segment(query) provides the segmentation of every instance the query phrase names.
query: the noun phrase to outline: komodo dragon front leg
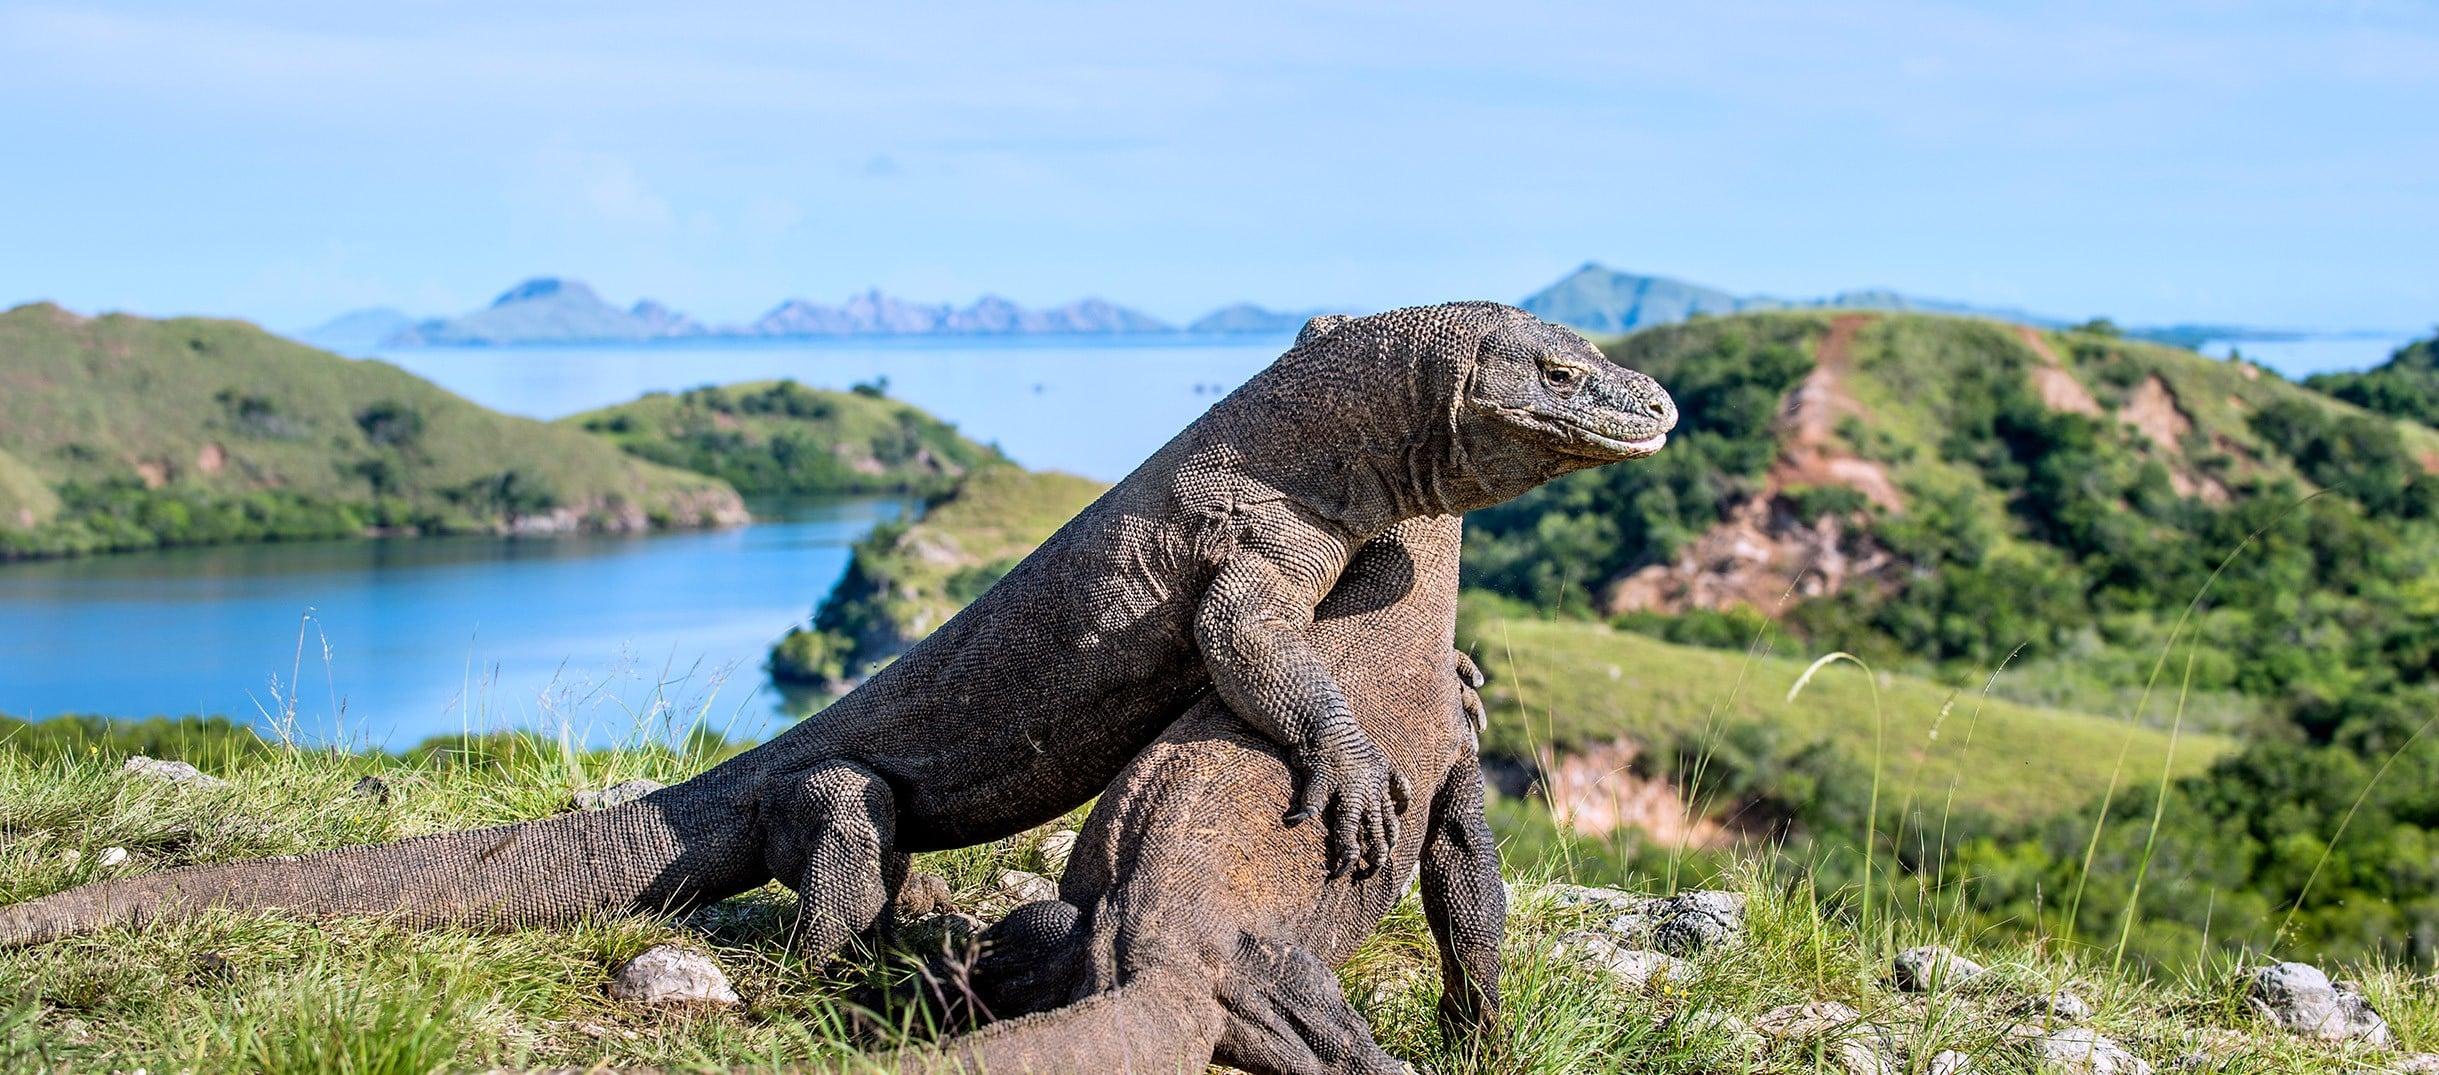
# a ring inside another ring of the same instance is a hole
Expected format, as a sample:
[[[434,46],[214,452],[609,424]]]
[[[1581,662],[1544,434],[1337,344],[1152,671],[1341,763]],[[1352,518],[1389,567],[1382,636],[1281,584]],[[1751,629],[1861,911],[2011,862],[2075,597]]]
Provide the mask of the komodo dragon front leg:
[[[1370,870],[1385,862],[1401,836],[1399,818],[1410,803],[1410,784],[1357,723],[1345,694],[1310,638],[1313,610],[1353,554],[1322,526],[1293,517],[1270,520],[1255,533],[1272,539],[1237,551],[1209,586],[1194,621],[1214,690],[1242,720],[1289,749],[1298,777],[1296,802],[1286,819],[1291,825],[1317,818],[1328,804],[1330,877]]]

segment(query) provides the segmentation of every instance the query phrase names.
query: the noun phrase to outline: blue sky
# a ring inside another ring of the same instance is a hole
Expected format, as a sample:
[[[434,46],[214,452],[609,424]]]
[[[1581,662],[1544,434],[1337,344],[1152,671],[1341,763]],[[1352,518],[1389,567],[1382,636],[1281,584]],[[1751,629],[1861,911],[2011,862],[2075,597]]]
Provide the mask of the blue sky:
[[[1377,307],[1460,297],[1516,298],[1585,260],[1788,296],[1875,285],[2077,316],[2417,329],[2439,320],[2439,14],[2433,4],[1595,4],[1013,5],[417,4],[0,4],[0,305],[46,297],[79,309],[234,314],[289,329],[372,303],[454,313],[534,273],[577,275],[619,302],[649,295],[713,320],[745,319],[788,295],[830,300],[872,284],[916,298],[967,300],[987,290],[1042,304],[1093,293],[1179,319],[1229,300]]]

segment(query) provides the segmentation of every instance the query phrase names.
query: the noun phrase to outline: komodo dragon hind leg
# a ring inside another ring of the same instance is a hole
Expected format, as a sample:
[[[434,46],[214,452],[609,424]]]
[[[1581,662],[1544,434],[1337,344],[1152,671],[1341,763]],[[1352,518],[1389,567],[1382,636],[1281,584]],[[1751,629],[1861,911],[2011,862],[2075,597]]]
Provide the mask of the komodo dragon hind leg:
[[[1384,1051],[1373,1038],[1368,1023],[1346,1001],[1337,976],[1311,952],[1299,946],[1257,940],[1243,945],[1217,991],[1229,1018],[1214,1059],[1257,1075],[1406,1075],[1415,1069]]]
[[[886,782],[867,768],[835,759],[772,782],[764,797],[765,865],[774,877],[798,892],[798,910],[790,930],[790,945],[801,957],[824,960],[851,941],[872,941],[875,931],[885,928],[889,906],[906,873],[908,857],[894,851],[894,796]]]

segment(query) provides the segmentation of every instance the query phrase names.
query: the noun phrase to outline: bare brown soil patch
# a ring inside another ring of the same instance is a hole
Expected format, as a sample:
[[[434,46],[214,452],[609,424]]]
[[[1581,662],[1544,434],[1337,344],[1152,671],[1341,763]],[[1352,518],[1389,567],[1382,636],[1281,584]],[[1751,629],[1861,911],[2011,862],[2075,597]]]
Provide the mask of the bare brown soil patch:
[[[1903,499],[1883,466],[1849,453],[1834,435],[1838,417],[1863,414],[1845,384],[1853,368],[1852,343],[1859,330],[1873,319],[1870,315],[1852,314],[1836,318],[1816,349],[1814,368],[1792,394],[1781,418],[1781,456],[1768,473],[1768,488],[1773,492],[1800,485],[1836,485],[1856,488],[1881,507],[1896,513],[1903,510]]]
[[[1542,761],[1542,789],[1558,822],[1586,835],[1603,836],[1628,828],[1639,830],[1654,842],[1674,847],[1717,848],[1734,844],[1737,835],[1720,824],[1692,811],[1675,785],[1665,779],[1636,771],[1643,748],[1629,740],[1618,740]]]
[[[1649,566],[1613,581],[1604,595],[1603,605],[1611,616],[1631,611],[1683,612],[1689,609],[1725,610],[1743,605],[1775,616],[1787,603],[1834,594],[1854,583],[1876,580],[1894,567],[1894,560],[1834,516],[1823,516],[1805,524],[1783,500],[1762,494],[1732,508],[1728,519],[1688,544],[1673,562]]]
[[[158,489],[166,485],[170,477],[169,465],[163,462],[152,460],[143,460],[136,463],[135,468],[140,480],[147,489]]]
[[[2019,338],[2041,360],[2031,374],[2037,392],[2045,406],[2057,411],[2097,416],[2104,412],[2099,403],[2073,375],[2040,332],[2031,326],[2017,325],[2016,331]]]
[[[2120,413],[2121,419],[2134,426],[2156,445],[2170,452],[2181,451],[2182,438],[2191,432],[2194,424],[2180,406],[2173,391],[2160,376],[2151,373],[2134,389]]]
[[[207,442],[198,453],[196,464],[198,472],[207,475],[217,475],[225,468],[227,459],[226,450],[217,442]]]

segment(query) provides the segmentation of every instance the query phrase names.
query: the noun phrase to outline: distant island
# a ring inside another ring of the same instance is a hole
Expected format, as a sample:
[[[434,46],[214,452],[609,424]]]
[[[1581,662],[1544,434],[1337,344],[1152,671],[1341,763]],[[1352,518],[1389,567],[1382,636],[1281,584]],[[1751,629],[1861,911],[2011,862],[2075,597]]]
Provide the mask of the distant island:
[[[1524,298],[1518,305],[1538,316],[1594,333],[1626,333],[1647,327],[1684,321],[1696,316],[1716,316],[1774,310],[1815,309],[1932,313],[1980,317],[2057,330],[2083,323],[2084,319],[2049,316],[2020,309],[1909,295],[1886,289],[1857,289],[1805,300],[1755,294],[1740,294],[1672,278],[1620,271],[1589,261],[1561,279]],[[2122,335],[2193,349],[2209,341],[2286,340],[2320,335],[2297,330],[2214,324],[2181,323],[2121,328]]]
[[[1103,299],[1087,298],[1047,308],[1029,308],[1001,296],[987,294],[966,305],[913,302],[872,288],[834,305],[788,298],[747,324],[713,325],[647,298],[624,307],[609,302],[582,281],[539,276],[510,287],[484,308],[455,317],[419,319],[389,307],[351,311],[299,335],[305,342],[342,351],[385,347],[613,344],[698,339],[746,340],[913,336],[1128,335],[1287,335],[1329,307],[1281,311],[1245,302],[1226,305],[1181,326]],[[1785,309],[1832,309],[1959,314],[2054,329],[2082,323],[2075,319],[1876,289],[1857,289],[1809,299],[1738,293],[1668,277],[1627,272],[1588,262],[1517,303],[1539,316],[1595,333],[1622,333],[1697,317]],[[2246,326],[2186,323],[2122,328],[2123,335],[2192,348],[2209,341],[2289,340],[2320,333]]]
[[[746,325],[711,325],[647,298],[624,308],[609,302],[580,280],[538,276],[507,289],[485,308],[452,318],[416,319],[388,307],[353,311],[300,334],[303,341],[333,348],[619,343],[693,339],[773,339],[935,335],[958,336],[1290,333],[1319,311],[1276,311],[1249,304],[1230,305],[1181,327],[1105,300],[1090,297],[1051,308],[1029,308],[1003,297],[988,294],[965,306],[913,302],[872,289],[833,305],[789,298]]]

